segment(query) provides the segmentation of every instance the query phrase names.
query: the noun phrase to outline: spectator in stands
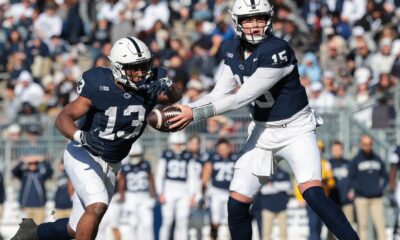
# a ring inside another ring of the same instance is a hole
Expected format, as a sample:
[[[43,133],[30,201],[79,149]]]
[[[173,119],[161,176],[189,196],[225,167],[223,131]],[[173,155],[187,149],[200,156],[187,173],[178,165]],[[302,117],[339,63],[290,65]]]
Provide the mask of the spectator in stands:
[[[15,53],[20,52],[24,52],[26,48],[26,45],[22,38],[21,34],[20,33],[17,29],[12,29],[9,34],[8,39],[8,40],[5,45],[5,55],[4,57],[8,59],[10,57]]]
[[[387,73],[391,73],[390,72],[395,60],[395,56],[391,55],[391,48],[392,42],[390,38],[384,38],[380,40],[379,47],[379,52],[376,53],[371,56],[371,69],[372,69],[375,76],[379,76],[379,74]]]
[[[59,175],[57,179],[57,187],[54,198],[55,206],[55,215],[56,219],[67,218],[69,218],[71,214],[72,208],[72,195],[74,194],[74,190],[71,182],[65,171],[63,161],[61,160],[58,165]]]
[[[34,31],[42,40],[46,42],[46,41],[50,40],[51,36],[57,35],[61,35],[62,31],[62,21],[61,17],[57,14],[57,8],[58,8],[57,4],[53,2],[50,2],[45,5],[45,11],[39,15],[37,19],[34,20]]]
[[[22,1],[12,4],[11,3],[10,9],[7,11],[10,11],[10,15],[13,16],[15,22],[17,22],[21,20],[21,18],[31,18],[34,12],[33,5],[30,0],[20,0]]]
[[[132,22],[128,20],[126,16],[127,14],[125,9],[121,9],[118,14],[119,18],[119,19],[118,23],[112,25],[110,31],[111,42],[113,43],[122,38],[126,36],[132,36],[134,35],[134,31],[133,24]]]
[[[353,201],[348,198],[347,193],[349,186],[349,180],[348,175],[350,162],[344,158],[344,154],[343,143],[335,139],[331,146],[331,157],[329,161],[331,165],[333,174],[335,181],[335,186],[331,189],[330,196],[331,199],[342,208],[342,210],[347,218],[351,224],[354,224],[354,212]],[[335,238],[330,231],[328,235],[328,240],[332,240]]]
[[[97,20],[95,27],[90,37],[89,42],[91,44],[92,48],[92,53],[91,53],[94,58],[98,56],[102,48],[105,44],[110,42],[111,38],[110,28],[110,24],[107,19],[103,18],[101,18]]]
[[[343,21],[347,22],[352,25],[353,25],[353,23],[360,19],[364,16],[366,12],[367,0],[344,0],[342,14],[341,12],[341,17]]]
[[[26,55],[27,57],[27,63],[31,70],[32,75],[37,78],[40,78],[48,74],[50,74],[52,65],[52,62],[51,62],[49,49],[46,43],[36,35],[32,37],[32,40],[27,43]],[[50,40],[50,36],[47,41],[48,43]]]
[[[137,26],[141,26],[142,30],[146,31],[153,27],[155,22],[160,19],[165,25],[168,25],[168,23],[170,16],[170,9],[169,11],[167,2],[158,0],[151,0],[149,5],[145,6],[143,17],[138,21]]]
[[[51,37],[49,43],[48,42],[49,54],[51,58],[51,59],[56,61],[60,64],[62,63],[62,59],[60,59],[61,56],[68,53],[70,50],[70,49],[66,42],[59,36],[54,35],[54,36]]]
[[[320,59],[322,71],[328,71],[333,72],[334,76],[338,76],[340,71],[340,69],[344,69],[345,67],[345,58],[344,54],[340,48],[335,40],[331,40],[327,42],[325,51],[321,51],[321,52],[325,53],[321,55],[321,61]]]
[[[289,199],[289,195],[292,189],[290,175],[286,172],[282,170],[278,167],[272,176],[265,185],[261,188],[259,196],[259,201],[261,202],[262,214],[262,235],[261,239],[266,240],[271,240],[272,230],[273,225],[275,218],[278,222],[279,228],[279,240],[287,240],[287,206]]]
[[[360,150],[350,163],[349,170],[350,189],[348,193],[348,199],[354,199],[355,203],[358,225],[361,240],[365,240],[368,239],[368,220],[371,217],[373,223],[376,231],[378,240],[386,240],[385,225],[383,193],[388,181],[388,175],[383,161],[373,150],[373,139],[367,135],[363,135],[360,139]]]
[[[336,95],[336,80],[335,82],[336,76],[334,72],[328,70],[324,72],[322,80],[323,84],[323,87],[325,91],[332,94],[332,95]]]
[[[377,129],[389,129],[389,128],[394,126],[396,114],[394,106],[390,102],[390,96],[388,93],[384,93],[378,100],[378,104],[373,107],[372,112],[372,128]]]
[[[355,72],[354,76],[357,86],[356,96],[355,97],[356,103],[361,104],[367,101],[370,97],[369,86],[371,79],[371,73],[369,69],[367,68],[361,67],[363,68],[358,68]]]
[[[307,75],[310,79],[312,83],[315,82],[317,82],[321,80],[321,76],[322,72],[318,62],[318,60],[314,53],[308,52],[304,55],[303,59],[302,64],[299,65],[299,72],[301,72]]]
[[[105,0],[107,1],[102,1],[102,4],[100,9],[97,15],[97,19],[103,19],[112,23],[113,24],[118,24],[120,21],[120,15],[119,17],[120,12],[124,10],[126,6],[124,1],[112,0]],[[126,35],[124,36],[128,36],[130,35]]]
[[[181,103],[184,104],[190,103],[195,101],[198,99],[202,96],[203,96],[203,85],[201,81],[199,80],[191,79],[186,86],[186,90],[182,98]]]
[[[310,91],[309,100],[309,105],[314,108],[319,112],[321,113],[323,112],[327,112],[331,111],[331,108],[334,107],[335,103],[335,96],[330,92],[325,89],[324,88],[321,82],[313,82],[310,87],[311,93]]]
[[[181,57],[177,54],[173,54],[165,63],[168,68],[168,76],[172,79],[173,79],[175,83],[180,89],[184,89],[186,85],[189,80],[189,75],[186,68],[186,65]]]
[[[360,41],[356,47],[356,49],[354,55],[355,64],[356,68],[364,67],[369,68],[371,68],[371,60],[372,62],[371,50],[367,43],[367,41],[363,39],[363,40]]]
[[[332,27],[334,30],[335,34],[337,34],[346,40],[347,40],[350,38],[351,34],[351,28],[349,24],[341,19],[340,15],[341,11],[340,10],[338,11],[331,11],[331,21]],[[337,4],[335,5],[339,5],[344,2],[342,1],[336,1]],[[339,6],[336,8],[340,9],[341,7]]]
[[[386,13],[384,8],[381,2],[380,3],[373,1],[368,1],[367,6],[367,11],[362,18],[357,21],[354,25],[363,27],[366,31],[370,32],[374,35],[380,31],[382,27],[383,26],[387,25],[391,20],[389,16],[390,15]]]
[[[22,102],[26,102],[32,105],[33,107],[38,108],[39,106],[43,101],[44,92],[42,88],[39,84],[34,82],[32,76],[28,71],[24,71],[19,75],[17,84],[14,91],[15,96],[18,101]]]
[[[396,85],[396,82],[389,73],[382,73],[380,74],[379,75],[379,80],[377,84],[373,86],[372,93],[375,94],[383,94],[388,93],[390,89]]]
[[[35,222],[40,223],[44,222],[45,218],[46,191],[45,185],[45,181],[51,177],[53,171],[49,163],[46,162],[43,158],[36,155],[22,155],[21,159],[13,169],[12,172],[14,176],[18,178],[21,182],[21,187],[20,191],[19,200],[20,206],[25,213],[26,217],[34,219]]]

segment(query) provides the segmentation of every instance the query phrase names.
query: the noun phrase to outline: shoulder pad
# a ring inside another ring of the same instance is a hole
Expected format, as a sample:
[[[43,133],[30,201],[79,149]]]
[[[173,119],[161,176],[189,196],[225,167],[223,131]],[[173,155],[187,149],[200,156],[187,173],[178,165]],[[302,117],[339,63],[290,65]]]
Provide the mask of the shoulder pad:
[[[98,86],[102,85],[104,81],[105,82],[109,81],[108,77],[112,79],[112,74],[110,69],[106,68],[102,68],[98,67],[99,68],[94,68],[84,72],[78,82],[77,87],[77,91],[80,95],[88,98],[92,98],[95,95],[99,88]]]
[[[297,62],[294,52],[287,42],[283,40],[273,36],[271,36],[268,40],[264,41],[260,47],[259,52],[260,50],[258,64],[259,67],[274,68],[282,68],[287,66],[296,64]]]
[[[166,150],[162,153],[162,157],[166,159],[172,158],[174,155],[174,153],[170,150]]]

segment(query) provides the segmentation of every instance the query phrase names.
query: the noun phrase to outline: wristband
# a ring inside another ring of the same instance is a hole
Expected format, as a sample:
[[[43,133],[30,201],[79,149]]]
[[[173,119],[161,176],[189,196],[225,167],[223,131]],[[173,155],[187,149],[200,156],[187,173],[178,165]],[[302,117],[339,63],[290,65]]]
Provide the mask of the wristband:
[[[209,104],[198,107],[193,108],[193,121],[195,122],[209,118],[210,118],[216,115],[216,113],[213,104]]]
[[[81,137],[82,132],[81,130],[77,130],[73,135],[73,140],[79,143],[80,144],[82,144]]]

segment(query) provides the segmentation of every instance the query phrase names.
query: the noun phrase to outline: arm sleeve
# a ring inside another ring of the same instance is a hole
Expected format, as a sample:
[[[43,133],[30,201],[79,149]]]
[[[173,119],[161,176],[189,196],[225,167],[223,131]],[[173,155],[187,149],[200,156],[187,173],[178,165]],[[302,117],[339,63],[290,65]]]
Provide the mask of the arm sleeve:
[[[276,84],[280,80],[293,71],[295,65],[291,65],[281,68],[258,68],[254,74],[248,78],[237,92],[228,96],[225,96],[213,102],[214,107],[216,115],[240,108],[248,104],[256,99],[262,95]]]
[[[218,80],[215,86],[211,92],[200,99],[194,102],[189,104],[190,107],[196,107],[211,103],[221,98],[231,94],[235,89],[237,85],[237,83],[231,70],[229,66],[224,63],[223,64],[222,68],[219,72],[217,77],[215,78],[218,79]]]
[[[161,158],[158,163],[156,177],[156,190],[158,195],[163,194],[164,190],[164,184],[166,168],[166,160],[163,158]]]

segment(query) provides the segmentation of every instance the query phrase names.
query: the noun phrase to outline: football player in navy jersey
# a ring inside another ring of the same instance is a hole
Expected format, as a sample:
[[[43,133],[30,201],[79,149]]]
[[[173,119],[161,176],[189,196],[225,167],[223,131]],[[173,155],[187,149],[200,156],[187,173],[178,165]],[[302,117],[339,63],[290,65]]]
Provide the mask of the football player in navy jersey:
[[[118,185],[120,196],[124,203],[124,209],[129,215],[129,223],[132,235],[129,235],[131,239],[154,239],[153,234],[153,210],[155,203],[155,186],[150,164],[148,161],[144,160],[144,152],[143,147],[140,142],[135,142],[132,147],[127,158],[129,162],[121,167],[121,176],[118,180]]]
[[[321,162],[316,140],[315,128],[318,124],[322,124],[322,119],[309,107],[306,93],[304,87],[300,83],[296,57],[294,52],[287,42],[274,36],[272,32],[272,23],[273,9],[268,0],[236,0],[231,11],[232,19],[235,26],[236,38],[224,43],[222,50],[224,61],[222,69],[217,77],[218,81],[212,92],[188,106],[177,105],[183,113],[170,120],[175,123],[169,127],[182,129],[192,121],[196,122],[205,119],[248,105],[253,120],[249,127],[250,134],[244,149],[244,153],[236,163],[234,176],[230,186],[231,194],[228,203],[228,221],[233,240],[239,239],[244,240],[251,239],[251,220],[248,209],[254,197],[267,177],[273,174],[274,160],[286,159],[293,170],[300,189],[306,201],[324,221],[328,228],[340,239],[352,240],[358,237],[341,210],[333,201],[326,197],[321,186]]]
[[[115,189],[116,174],[120,167],[120,163],[128,154],[132,144],[138,139],[145,129],[147,116],[157,103],[173,103],[180,99],[181,95],[167,77],[165,68],[152,68],[152,56],[147,46],[141,41],[133,37],[126,37],[116,41],[111,50],[109,58],[111,64],[111,68],[94,68],[84,72],[78,83],[77,90],[80,96],[64,108],[58,116],[55,123],[60,132],[71,141],[67,146],[64,155],[64,163],[66,171],[74,187],[73,208],[70,218],[60,219],[53,223],[46,223],[38,226],[30,219],[23,220],[18,231],[13,239],[38,239],[42,240],[51,239],[67,239],[88,240],[95,239],[98,230],[98,226],[107,208]]]
[[[198,175],[196,171],[196,163],[192,156],[192,154],[185,150],[186,140],[187,142],[186,134],[183,132],[176,132],[169,135],[168,142],[170,148],[163,152],[157,166],[156,183],[156,188],[161,206],[162,216],[162,227],[161,225],[159,240],[169,240],[172,224],[175,219],[175,231],[172,238],[178,240],[184,240],[188,239],[188,223],[190,208],[193,207],[196,202],[196,195],[199,190],[199,182]]]
[[[227,210],[226,205],[229,198],[229,186],[233,176],[235,162],[239,157],[238,155],[232,152],[232,147],[230,143],[227,139],[221,138],[216,142],[216,152],[210,155],[204,166],[202,178],[202,193],[205,193],[210,180],[211,178],[211,186],[208,192],[211,202],[211,220],[212,222],[210,238],[214,240],[218,238],[218,230],[221,224],[227,226]]]

